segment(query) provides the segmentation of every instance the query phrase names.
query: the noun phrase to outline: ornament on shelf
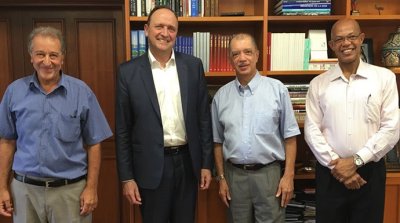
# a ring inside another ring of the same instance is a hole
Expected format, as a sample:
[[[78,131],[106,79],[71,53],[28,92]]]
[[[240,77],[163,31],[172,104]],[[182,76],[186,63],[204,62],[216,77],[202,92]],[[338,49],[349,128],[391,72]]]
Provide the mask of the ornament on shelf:
[[[357,0],[352,0],[351,3],[351,15],[358,15],[356,16],[360,15],[360,12],[357,8]]]
[[[400,67],[400,25],[397,29],[397,32],[393,33],[390,34],[389,37],[388,41],[383,45],[382,50],[382,63],[387,67]]]

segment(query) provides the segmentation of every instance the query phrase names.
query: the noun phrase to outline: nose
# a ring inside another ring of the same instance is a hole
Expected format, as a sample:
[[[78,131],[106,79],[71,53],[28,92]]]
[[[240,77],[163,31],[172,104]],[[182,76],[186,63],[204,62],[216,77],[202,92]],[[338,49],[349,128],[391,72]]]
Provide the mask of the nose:
[[[241,62],[242,61],[246,59],[246,56],[244,52],[240,52],[238,58]]]
[[[168,27],[164,26],[161,31],[161,34],[165,36],[168,35]]]
[[[46,55],[43,59],[43,64],[47,65],[51,65],[51,60],[49,55]]]

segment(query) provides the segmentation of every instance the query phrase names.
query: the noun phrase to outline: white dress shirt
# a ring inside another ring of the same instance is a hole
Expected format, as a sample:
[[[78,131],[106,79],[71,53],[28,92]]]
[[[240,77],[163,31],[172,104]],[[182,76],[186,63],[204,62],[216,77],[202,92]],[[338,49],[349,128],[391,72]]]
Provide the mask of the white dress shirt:
[[[169,61],[167,62],[165,67],[162,67],[149,50],[149,58],[150,62],[157,96],[161,114],[164,136],[164,146],[173,146],[186,144],[186,132],[184,122],[184,117],[182,107],[180,88],[177,70],[175,60],[175,56],[173,51]]]
[[[399,101],[395,75],[388,69],[371,65],[361,61],[357,70],[356,74],[352,74],[348,81],[344,76],[339,65],[314,78],[311,82],[307,95],[306,106],[306,118],[304,127],[305,133],[305,139],[317,159],[323,166],[332,167],[327,165],[333,160],[339,158],[346,158],[358,154],[365,163],[372,161],[379,161],[397,142],[399,138]]]

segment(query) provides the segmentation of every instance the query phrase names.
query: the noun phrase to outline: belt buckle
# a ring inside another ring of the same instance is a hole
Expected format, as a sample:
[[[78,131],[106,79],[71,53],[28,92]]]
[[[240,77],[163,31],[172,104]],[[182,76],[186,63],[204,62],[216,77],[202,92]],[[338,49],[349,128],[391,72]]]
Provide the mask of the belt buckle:
[[[48,188],[50,187],[50,183],[53,181],[45,181],[45,187]]]
[[[171,153],[172,154],[178,154],[179,152],[179,146],[172,146],[170,147]]]
[[[252,164],[244,164],[243,167],[244,170],[249,170],[253,168],[255,166]]]

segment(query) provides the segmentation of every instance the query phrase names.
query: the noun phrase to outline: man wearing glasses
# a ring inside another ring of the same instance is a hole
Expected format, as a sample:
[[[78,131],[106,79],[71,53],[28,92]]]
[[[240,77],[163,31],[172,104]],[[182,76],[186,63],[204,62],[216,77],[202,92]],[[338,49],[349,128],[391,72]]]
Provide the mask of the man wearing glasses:
[[[305,138],[318,161],[316,169],[316,208],[317,222],[332,223],[356,223],[360,222],[379,223],[383,222],[386,171],[383,156],[395,145],[399,138],[398,127],[399,123],[398,104],[398,95],[395,75],[390,70],[365,63],[360,58],[362,45],[365,35],[361,30],[358,23],[351,19],[341,19],[333,25],[329,45],[338,58],[339,63],[334,67],[313,79],[310,84],[306,102]]]

